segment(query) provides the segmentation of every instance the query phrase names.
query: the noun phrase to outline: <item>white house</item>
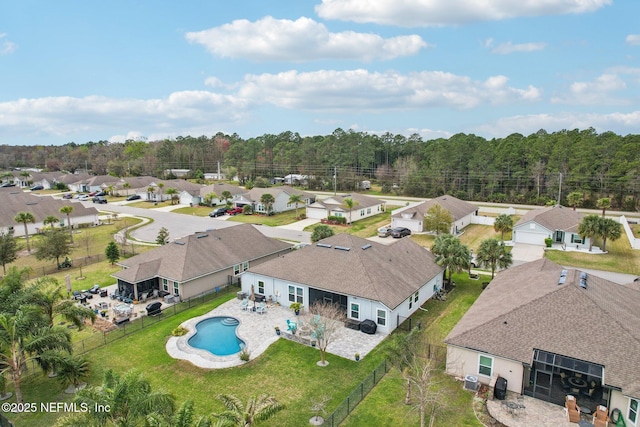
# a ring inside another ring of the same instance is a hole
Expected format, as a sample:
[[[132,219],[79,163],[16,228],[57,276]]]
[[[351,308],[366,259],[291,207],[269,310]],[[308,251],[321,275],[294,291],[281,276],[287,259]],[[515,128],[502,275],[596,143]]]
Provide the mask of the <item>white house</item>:
[[[307,206],[306,212],[307,218],[321,219],[325,219],[330,216],[345,217],[348,222],[353,222],[385,212],[385,202],[375,198],[357,193],[348,194],[331,196],[321,200],[316,200],[316,202]],[[345,199],[350,199],[354,202],[351,210],[345,203]]]
[[[564,207],[560,205],[532,210],[525,214],[513,227],[513,241],[516,243],[523,243],[539,245],[545,245],[545,239],[550,238],[556,243],[574,246],[578,248],[589,247],[589,238],[584,238],[578,234],[578,228],[582,218],[581,214],[569,208]]]
[[[576,395],[579,407],[593,409],[602,403],[611,410],[618,408],[628,425],[638,425],[638,411],[640,400],[640,286],[637,282],[627,285],[621,285],[575,269],[566,269],[546,259],[541,259],[500,272],[479,297],[446,338],[447,350],[446,370],[451,375],[459,377],[475,375],[480,383],[489,384],[499,376],[507,379],[507,390],[563,405],[566,394]],[[571,382],[570,378],[581,378],[580,382]]]
[[[425,231],[424,220],[427,213],[433,206],[438,205],[445,209],[451,214],[453,221],[451,228],[450,233],[455,235],[462,229],[473,222],[473,218],[478,215],[478,206],[468,202],[461,200],[449,195],[444,195],[404,209],[399,209],[391,215],[391,227],[404,227],[408,228],[413,232],[420,232]]]
[[[275,201],[270,210],[275,213],[293,210],[297,209],[295,204],[289,202],[291,195],[300,195],[302,200],[298,205],[298,209],[304,209],[305,206],[315,201],[315,195],[297,189],[289,186],[277,186],[279,187],[261,188],[255,187],[247,192],[238,196],[233,198],[233,205],[240,207],[247,205],[251,205],[255,213],[266,213],[266,208],[260,201],[264,194],[270,194],[274,197]]]
[[[387,334],[394,330],[432,296],[436,290],[441,288],[443,279],[443,269],[435,263],[433,255],[410,239],[403,239],[392,245],[384,245],[347,234],[339,234],[250,268],[242,276],[242,290],[249,295],[252,285],[256,294],[272,298],[287,308],[292,302],[300,302],[306,309],[316,301],[326,301],[339,304],[346,313],[346,317],[355,324],[367,320],[375,322],[378,333]]]

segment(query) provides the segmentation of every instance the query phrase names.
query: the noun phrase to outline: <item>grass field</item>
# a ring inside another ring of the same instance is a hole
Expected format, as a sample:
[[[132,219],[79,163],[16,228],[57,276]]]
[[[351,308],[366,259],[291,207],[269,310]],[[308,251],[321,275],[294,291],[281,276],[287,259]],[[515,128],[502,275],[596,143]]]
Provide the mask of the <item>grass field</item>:
[[[376,236],[378,228],[390,224],[392,211],[400,206],[387,205],[385,212],[361,220],[355,221],[350,225],[327,225],[333,229],[335,234],[345,233],[352,234],[359,237],[366,238]],[[304,231],[314,232],[312,231],[318,224],[304,228],[306,229]]]

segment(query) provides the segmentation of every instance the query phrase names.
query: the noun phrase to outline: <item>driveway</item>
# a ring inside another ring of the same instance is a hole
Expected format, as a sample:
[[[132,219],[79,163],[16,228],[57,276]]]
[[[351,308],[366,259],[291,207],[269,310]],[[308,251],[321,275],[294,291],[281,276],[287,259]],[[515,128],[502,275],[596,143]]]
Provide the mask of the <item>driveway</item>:
[[[540,259],[544,257],[544,246],[540,245],[527,244],[523,243],[515,243],[511,252],[514,263],[513,262],[514,266],[520,264]]]

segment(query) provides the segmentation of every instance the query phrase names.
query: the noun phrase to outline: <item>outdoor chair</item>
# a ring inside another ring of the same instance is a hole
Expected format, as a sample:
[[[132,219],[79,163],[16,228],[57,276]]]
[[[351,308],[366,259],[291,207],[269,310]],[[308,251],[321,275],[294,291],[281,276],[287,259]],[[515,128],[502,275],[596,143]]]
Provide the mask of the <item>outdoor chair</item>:
[[[610,420],[608,414],[608,408],[599,404],[593,417],[593,423],[594,427],[607,427]]]
[[[565,391],[569,391],[571,387],[570,387],[566,373],[562,372],[560,374],[560,378],[561,386]]]
[[[249,300],[245,298],[245,300],[244,298],[240,304],[241,310],[247,310],[248,308],[248,306]]]
[[[577,403],[576,398],[571,395],[567,395],[565,402],[565,411],[568,417],[570,422],[574,422],[576,423],[580,421],[580,414],[581,410]]]
[[[260,303],[259,303],[256,309],[256,311],[258,314],[262,314],[266,313],[267,309],[266,303],[262,302]]]

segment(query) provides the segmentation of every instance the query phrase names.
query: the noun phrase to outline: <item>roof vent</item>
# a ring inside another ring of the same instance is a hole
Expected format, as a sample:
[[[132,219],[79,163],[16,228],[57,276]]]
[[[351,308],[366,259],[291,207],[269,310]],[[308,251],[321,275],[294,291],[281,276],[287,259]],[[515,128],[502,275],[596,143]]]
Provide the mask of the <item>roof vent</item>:
[[[204,238],[209,236],[208,235],[208,234],[202,234],[195,237],[198,239]]]
[[[566,269],[563,269],[561,272],[560,276],[562,277],[566,277],[568,272]]]
[[[370,248],[373,246],[370,244],[366,244],[360,248],[363,250],[365,250]]]
[[[332,246],[333,245],[322,243],[317,243],[316,246],[326,248],[331,248]]]
[[[350,248],[348,247],[339,246],[335,246],[336,251],[337,250],[350,251]]]
[[[185,245],[185,242],[181,241],[174,241],[175,244],[181,245]]]

